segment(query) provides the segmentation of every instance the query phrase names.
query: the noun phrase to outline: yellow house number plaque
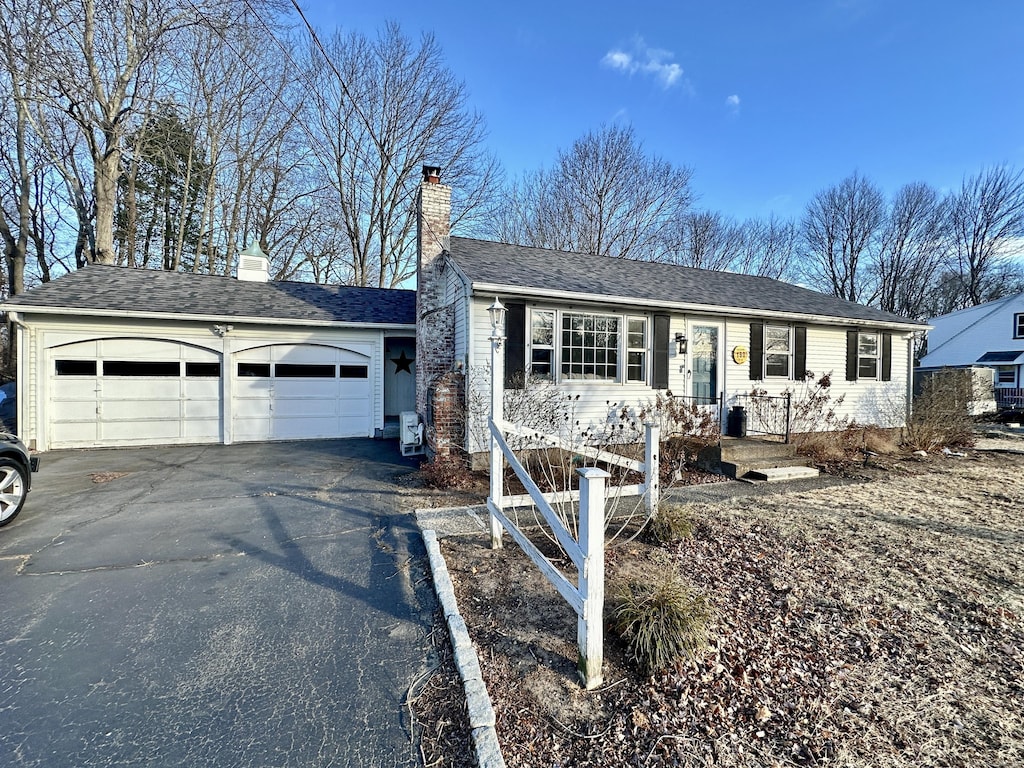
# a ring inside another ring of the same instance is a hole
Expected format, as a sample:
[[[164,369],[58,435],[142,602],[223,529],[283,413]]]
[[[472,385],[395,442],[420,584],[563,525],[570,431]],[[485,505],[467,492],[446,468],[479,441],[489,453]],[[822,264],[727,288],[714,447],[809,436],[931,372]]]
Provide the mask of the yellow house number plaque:
[[[738,345],[732,350],[732,355],[734,362],[741,365],[747,363],[749,360],[749,351],[747,347],[742,345]]]

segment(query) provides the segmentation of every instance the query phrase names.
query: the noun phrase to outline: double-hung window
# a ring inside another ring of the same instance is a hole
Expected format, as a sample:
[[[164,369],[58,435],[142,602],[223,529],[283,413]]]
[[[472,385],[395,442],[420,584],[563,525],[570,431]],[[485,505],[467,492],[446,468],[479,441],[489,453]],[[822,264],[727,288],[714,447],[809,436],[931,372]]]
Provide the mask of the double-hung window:
[[[764,331],[764,351],[765,377],[779,377],[790,378],[792,345],[791,341],[791,332],[789,326],[776,326],[766,325]]]
[[[646,382],[647,341],[647,323],[646,318],[630,317],[626,319],[627,326],[626,343],[627,353],[626,382]]]
[[[534,310],[531,314],[531,335],[530,374],[551,378],[554,372],[554,321],[555,313],[551,311]]]
[[[879,334],[860,332],[858,336],[857,363],[857,374],[859,379],[878,379],[879,365]]]
[[[1014,319],[1014,338],[1019,339],[1024,337],[1024,313],[1016,313]]]

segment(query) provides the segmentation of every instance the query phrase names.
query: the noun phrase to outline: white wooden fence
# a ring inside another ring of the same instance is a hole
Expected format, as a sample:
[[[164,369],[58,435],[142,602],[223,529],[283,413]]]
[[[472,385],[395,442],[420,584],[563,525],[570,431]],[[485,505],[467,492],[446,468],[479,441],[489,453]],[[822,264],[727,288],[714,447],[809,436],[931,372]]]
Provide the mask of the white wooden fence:
[[[503,529],[508,532],[578,615],[577,637],[579,653],[578,667],[583,683],[588,690],[602,684],[603,642],[605,490],[609,473],[594,466],[576,469],[580,478],[578,491],[543,493],[506,442],[505,433],[529,437],[536,447],[553,447],[644,474],[644,483],[617,488],[620,495],[642,495],[649,515],[657,508],[659,494],[658,463],[659,428],[652,424],[645,425],[645,461],[641,462],[607,451],[576,443],[551,435],[540,435],[535,431],[495,419],[493,411],[489,423],[491,438],[491,463],[490,494],[487,501],[490,518],[491,547],[500,549]],[[534,505],[577,570],[577,582],[574,586],[537,548],[506,514],[506,507]],[[573,537],[551,505],[555,499],[579,501],[578,540]],[[509,496],[504,495],[503,461],[508,463],[526,490],[527,495]]]

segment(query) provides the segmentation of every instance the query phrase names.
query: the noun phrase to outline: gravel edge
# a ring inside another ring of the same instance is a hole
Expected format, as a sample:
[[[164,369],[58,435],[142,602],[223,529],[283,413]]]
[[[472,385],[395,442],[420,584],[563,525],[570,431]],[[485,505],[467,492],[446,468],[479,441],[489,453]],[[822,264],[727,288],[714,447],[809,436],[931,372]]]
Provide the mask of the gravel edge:
[[[469,722],[478,766],[482,768],[506,768],[495,730],[495,714],[482,675],[476,651],[459,610],[447,566],[440,549],[437,534],[433,529],[424,529],[421,533],[426,549],[436,593],[446,620],[453,649],[454,660],[463,684],[466,697]]]

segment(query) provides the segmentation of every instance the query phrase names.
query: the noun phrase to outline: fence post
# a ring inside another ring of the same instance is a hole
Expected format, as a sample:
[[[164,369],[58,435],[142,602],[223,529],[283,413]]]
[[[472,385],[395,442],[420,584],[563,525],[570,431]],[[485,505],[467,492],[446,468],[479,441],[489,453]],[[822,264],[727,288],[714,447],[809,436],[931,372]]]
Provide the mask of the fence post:
[[[660,429],[655,423],[647,422],[645,426],[645,485],[644,490],[646,510],[649,519],[657,510],[660,497],[660,468],[659,463]]]
[[[792,393],[786,391],[785,395],[786,403],[785,437],[785,443],[790,444],[791,416],[791,405]]]
[[[580,505],[579,542],[584,554],[578,577],[578,588],[583,600],[583,611],[578,617],[578,643],[579,655],[578,668],[584,685],[589,691],[602,685],[603,647],[604,557],[604,528],[605,482],[610,476],[608,472],[593,467],[577,469],[580,479]]]

